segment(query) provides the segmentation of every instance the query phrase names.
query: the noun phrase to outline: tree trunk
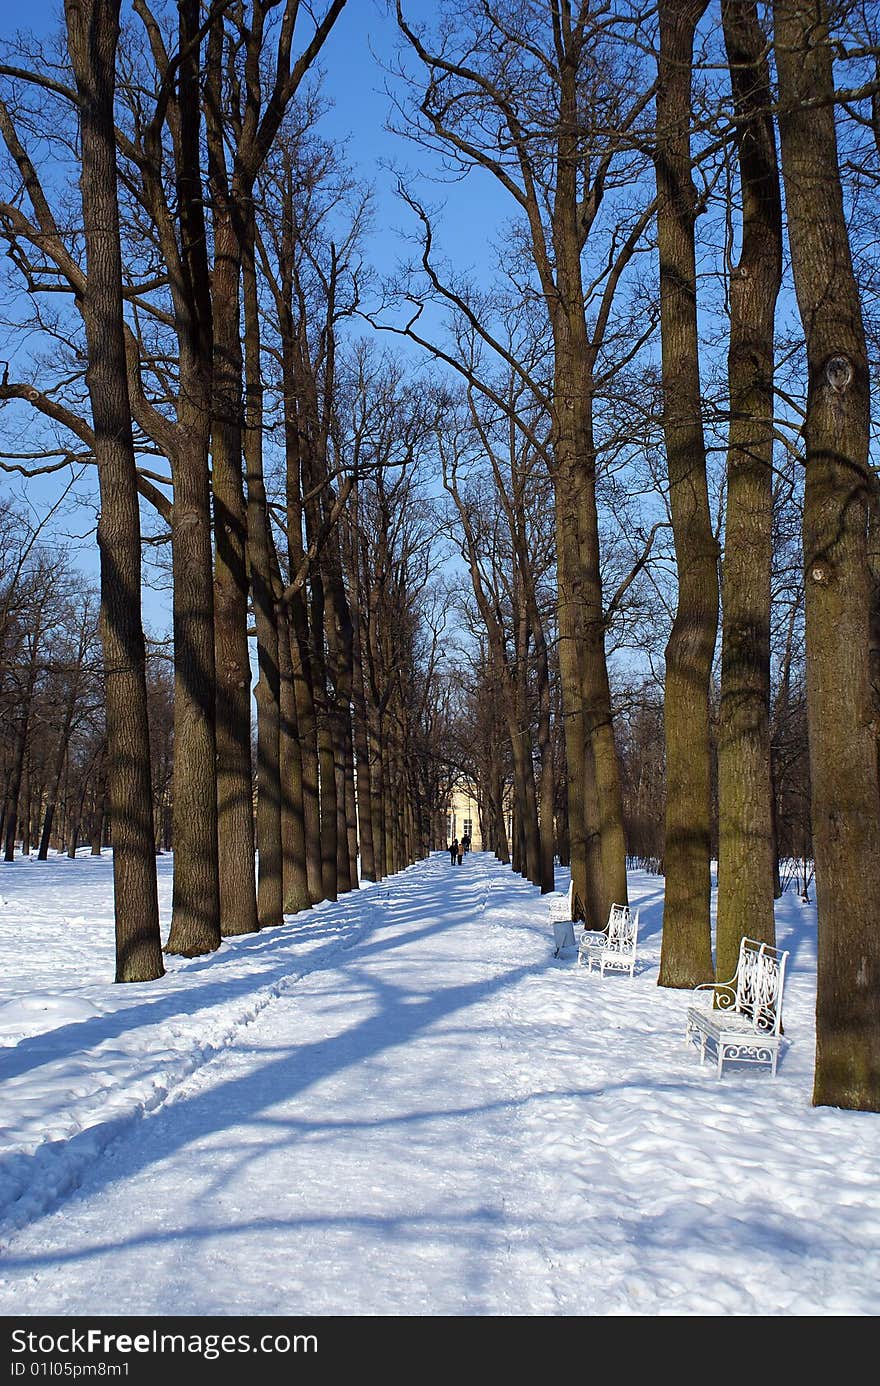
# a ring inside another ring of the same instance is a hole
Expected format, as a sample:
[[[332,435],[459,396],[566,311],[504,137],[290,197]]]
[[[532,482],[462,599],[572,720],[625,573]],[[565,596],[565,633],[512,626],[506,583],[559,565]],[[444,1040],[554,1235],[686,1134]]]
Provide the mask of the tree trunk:
[[[493,783],[491,798],[491,808],[493,823],[493,848],[498,860],[504,864],[510,864],[510,852],[504,808],[504,785],[502,775],[496,759],[493,759],[492,769]]]
[[[723,629],[718,754],[719,837],[716,978],[725,980],[734,974],[743,935],[775,945],[774,900],[774,840],[770,754],[770,629],[773,487],[773,337],[776,300],[782,273],[781,204],[765,40],[753,0],[722,0],[722,20],[734,96],[742,201],[742,252],[731,273],[728,372],[731,420],[728,433],[727,500],[723,578]]]
[[[878,780],[880,780],[880,482],[875,478],[872,493],[871,518],[869,527],[868,554],[871,577],[871,589],[869,651],[869,659],[878,765]]]
[[[112,819],[117,957],[116,979],[121,982],[153,980],[163,974],[154,851],[144,644],[140,605],[140,525],[123,330],[121,253],[116,186],[114,111],[115,58],[119,32],[119,0],[65,0],[68,47],[76,79],[81,119],[81,187],[88,279],[82,303],[88,353],[87,381],[92,409],[101,501],[98,538],[101,560],[101,636],[103,644],[110,797]]]
[[[345,590],[338,530],[334,530],[326,538],[319,558],[324,576],[327,661],[330,683],[328,692],[329,714],[335,772],[336,810],[337,892],[344,892],[358,888],[356,854],[352,849],[354,799],[351,700],[353,680],[353,628],[350,608]],[[334,497],[327,476],[326,458],[317,455],[314,459],[314,479],[323,481],[322,520],[326,519]]]
[[[354,719],[354,745],[356,761],[356,805],[361,879],[372,881],[377,879],[374,846],[372,811],[371,774],[362,643],[360,577],[358,558],[358,491],[355,485],[351,498],[351,532],[348,547],[348,564],[352,633],[352,700]]]
[[[283,896],[285,914],[291,914],[310,908],[312,903],[308,883],[303,785],[303,768],[296,702],[293,660],[291,646],[293,637],[286,614],[279,621],[280,720],[280,763],[282,806]]]
[[[242,480],[241,399],[242,359],[239,320],[241,247],[228,213],[215,211],[215,251],[212,290],[215,331],[214,404],[212,455],[215,543],[215,576],[214,581],[217,690],[217,780],[221,926],[223,936],[241,935],[258,930],[255,874],[251,750],[251,677],[247,633],[247,603],[246,516]]]
[[[358,863],[359,849],[357,807],[355,784],[355,770],[354,745],[350,713],[346,718],[346,729],[344,775],[345,814],[347,829],[347,840],[351,886],[353,890],[359,888]]]
[[[871,581],[867,549],[872,480],[869,472],[870,384],[860,301],[852,264],[837,154],[832,59],[824,0],[774,0],[774,41],[779,82],[781,151],[794,282],[807,345],[808,379],[804,521],[807,681],[813,841],[819,923],[816,1064],[813,1104],[880,1111],[880,793],[869,652]]]
[[[695,246],[696,193],[691,176],[690,133],[692,57],[695,27],[707,7],[707,0],[659,0],[660,51],[656,117],[657,230],[660,266],[661,341],[664,431],[678,581],[678,604],[666,652],[665,722],[667,782],[664,916],[659,985],[688,989],[713,977],[710,926],[711,781],[709,691],[718,617],[717,543],[713,534],[709,509],[699,372]]]
[[[321,834],[318,740],[318,714],[315,695],[314,666],[309,649],[304,647],[298,633],[297,638],[291,645],[302,763],[304,828],[305,834],[307,878],[312,903],[317,903],[324,899]],[[307,616],[307,609],[303,601],[302,614]]]
[[[578,171],[582,154],[579,129],[577,75],[583,51],[571,31],[564,38],[565,61],[560,62],[560,115],[553,214],[557,296],[550,304],[554,351],[552,440],[556,468],[560,665],[568,771],[568,802],[575,918],[582,912],[588,928],[605,928],[612,903],[625,903],[628,898],[622,800],[614,739],[605,647],[605,623],[600,566],[600,543],[596,497],[596,456],[593,419],[593,373],[597,345],[590,340],[584,308],[581,217]]]
[[[554,854],[555,840],[555,799],[556,791],[551,720],[550,677],[545,635],[536,609],[533,615],[537,676],[537,685],[539,714],[537,738],[541,769],[539,795],[540,843],[540,886],[543,894],[555,890]]]
[[[524,584],[520,581],[514,583],[514,613],[516,622],[514,686],[511,691],[516,712],[516,744],[514,748],[514,764],[522,781],[522,818],[524,829],[527,880],[536,885],[541,886],[541,847],[537,797],[535,781],[530,702],[528,657],[530,640],[528,611],[522,588]]]
[[[378,883],[387,873],[385,847],[384,812],[384,790],[381,723],[379,711],[373,703],[368,703],[368,715],[369,777],[371,801],[371,819],[373,836],[375,879]]]
[[[22,777],[22,783],[20,799],[21,809],[21,848],[23,856],[29,856],[31,848],[31,790],[30,759],[26,745]]]
[[[322,898],[336,901],[338,860],[336,837],[338,824],[337,815],[335,765],[323,638],[325,601],[322,575],[316,571],[312,580],[310,624],[317,637],[312,653],[312,663],[316,701],[316,721],[319,781],[319,801]]]
[[[109,845],[108,808],[108,782],[106,762],[106,745],[101,752],[95,779],[92,820],[90,826],[90,856],[100,856],[104,845]]]
[[[336,862],[337,894],[347,893],[352,887],[347,810],[347,791],[346,780],[347,760],[346,731],[344,723],[345,708],[341,704],[335,690],[331,694],[330,721],[334,769],[336,812]]]
[[[300,588],[290,601],[290,652],[301,770],[303,826],[307,885],[311,902],[316,904],[324,899],[321,852],[319,781],[314,673],[309,626],[309,612],[304,588]],[[290,362],[290,343],[283,341],[282,348],[285,394],[286,501],[290,571],[296,573],[303,559],[300,465],[301,454],[296,416],[296,399],[294,377]]]
[[[257,282],[251,226],[244,251],[243,264],[246,413],[245,417],[244,450],[247,478],[247,513],[251,582],[257,637],[258,681],[256,691],[257,717],[257,805],[256,838],[258,857],[257,903],[259,928],[278,926],[283,922],[283,870],[280,753],[280,700],[279,637],[272,555],[272,542],[263,471],[263,398]]]
[[[174,757],[172,823],[174,861],[171,927],[166,952],[191,958],[217,949],[221,936],[218,849],[215,713],[214,603],[211,573],[210,501],[207,468],[207,435],[203,413],[193,408],[198,393],[182,384],[178,424],[184,441],[173,464],[174,486],[172,533],[174,657]],[[181,369],[181,382],[200,368]],[[209,408],[210,392],[203,390],[204,408]]]
[[[377,881],[376,856],[374,844],[372,776],[368,721],[364,685],[357,612],[353,612],[355,627],[354,710],[354,724],[356,767],[356,798],[362,880]]]
[[[64,767],[67,759],[68,746],[80,688],[80,676],[85,650],[81,641],[76,672],[70,683],[54,761],[50,773],[47,801],[38,853],[38,859],[43,861],[47,860]]]
[[[174,849],[172,916],[166,952],[192,957],[217,949],[221,936],[217,798],[216,686],[211,497],[208,463],[212,406],[213,334],[200,160],[199,48],[194,39],[199,27],[199,0],[183,0],[179,7],[180,71],[178,94],[179,124],[177,170],[177,199],[180,233],[180,273],[170,275],[179,353],[176,447],[171,458],[174,492],[172,519],[174,666],[174,756],[171,835]],[[176,250],[169,247],[169,259],[176,262]]]
[[[11,770],[7,794],[8,810],[5,820],[4,860],[11,863],[14,859],[15,845],[19,819],[19,809],[26,751],[29,716],[29,698],[24,703],[17,721]]]

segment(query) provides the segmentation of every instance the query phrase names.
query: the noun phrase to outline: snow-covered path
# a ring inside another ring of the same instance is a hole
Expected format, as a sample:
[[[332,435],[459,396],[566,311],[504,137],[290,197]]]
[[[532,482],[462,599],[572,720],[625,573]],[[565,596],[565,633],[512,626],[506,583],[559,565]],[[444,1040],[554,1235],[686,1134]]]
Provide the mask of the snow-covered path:
[[[44,1037],[41,1092],[56,1094],[70,1069],[92,1076],[87,1120],[70,1103],[52,1148],[10,1143],[7,1160],[21,1186],[21,1161],[32,1160],[33,1185],[0,1209],[10,1227],[0,1259],[0,1312],[10,1314],[804,1314],[876,1313],[880,1307],[880,1116],[810,1109],[810,936],[792,935],[802,962],[786,1014],[792,1041],[775,1083],[766,1074],[726,1075],[721,1085],[682,1043],[683,996],[656,988],[661,882],[645,876],[635,883],[644,921],[644,965],[636,979],[597,979],[550,955],[545,901],[488,856],[473,855],[458,869],[438,855],[383,884],[180,970],[147,990],[154,1015],[133,988],[112,990],[126,1002],[94,1020],[66,1026],[67,1050]],[[13,1095],[41,1069],[39,1051],[20,1061],[32,1038],[2,1051]],[[199,1024],[219,1037],[213,1050],[195,1045]],[[78,1003],[99,1013],[105,1004],[94,987]],[[92,1046],[76,1049],[77,1029]]]
[[[454,876],[445,858],[372,894],[373,926],[366,941],[310,973],[263,1010],[223,1058],[199,1069],[154,1116],[138,1123],[107,1149],[77,1195],[6,1250],[7,1310],[52,1304],[55,1313],[399,1313],[514,1312],[535,1299],[530,1274],[538,1276],[538,1299],[551,1309],[539,1255],[512,1257],[505,1206],[508,1169],[518,1167],[516,1109],[506,1100],[515,1054],[506,1053],[497,1020],[504,990],[546,953],[534,937],[518,959],[496,929],[487,929],[483,915],[492,878],[487,862],[474,857]]]

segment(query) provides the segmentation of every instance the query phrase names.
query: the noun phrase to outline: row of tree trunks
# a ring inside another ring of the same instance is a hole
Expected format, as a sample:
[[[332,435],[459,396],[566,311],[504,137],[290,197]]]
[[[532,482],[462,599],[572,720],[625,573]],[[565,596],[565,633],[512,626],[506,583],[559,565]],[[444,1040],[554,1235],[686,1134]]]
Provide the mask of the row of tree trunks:
[[[214,333],[213,422],[212,443],[215,525],[215,620],[217,663],[217,787],[220,854],[221,913],[224,934],[249,933],[259,926],[254,869],[254,838],[250,747],[250,674],[247,639],[247,520],[242,481],[242,356],[240,330],[240,286],[243,261],[250,233],[255,184],[279,133],[286,111],[342,10],[345,0],[331,0],[310,40],[293,64],[290,40],[298,6],[288,4],[274,71],[269,74],[269,98],[262,110],[255,75],[266,56],[264,49],[267,10],[257,6],[244,36],[247,78],[244,88],[236,88],[236,100],[242,103],[230,126],[224,98],[225,34],[222,9],[215,13],[208,37],[206,102],[208,163],[214,222],[214,264],[212,282]],[[322,894],[335,899],[335,882],[325,867]],[[226,140],[230,128],[235,128],[235,144],[230,164]],[[325,767],[322,801],[332,794]],[[270,869],[281,876],[280,862]],[[274,918],[275,904],[265,906]]]
[[[593,74],[603,20],[584,7],[561,4],[517,8],[485,3],[464,5],[456,33],[431,36],[424,27],[415,33],[398,4],[398,24],[428,75],[416,107],[418,136],[444,145],[461,164],[483,167],[512,197],[536,271],[552,337],[553,369],[549,406],[551,433],[548,457],[555,489],[559,659],[565,744],[569,846],[577,915],[598,928],[606,923],[611,903],[627,899],[622,805],[607,672],[596,491],[596,453],[593,436],[594,372],[618,282],[637,242],[637,228],[612,238],[607,268],[587,292],[581,267],[585,246],[602,204],[610,165],[627,143],[627,129],[649,102],[649,95],[619,101],[610,131],[604,101],[594,104]],[[430,260],[431,221],[422,213],[426,236],[424,260],[434,290],[458,307],[483,342],[496,343],[477,302],[462,308],[461,294],[445,287]],[[545,392],[518,361],[518,377],[543,412],[549,407]],[[471,387],[485,385],[471,366],[459,367]],[[467,93],[467,99],[450,99],[450,92]]]
[[[20,228],[55,264],[74,292],[86,326],[93,425],[63,416],[97,457],[101,489],[102,629],[109,743],[109,796],[115,848],[120,981],[159,975],[154,849],[172,838],[176,860],[169,951],[194,956],[325,896],[325,873],[331,894],[357,886],[358,800],[388,819],[379,844],[385,864],[401,865],[421,849],[424,835],[416,776],[408,772],[404,745],[388,755],[384,708],[376,711],[377,796],[371,785],[369,719],[335,525],[339,517],[328,469],[327,443],[334,388],[332,362],[323,376],[320,409],[306,340],[311,323],[291,310],[287,381],[290,452],[296,452],[289,507],[291,576],[300,570],[303,529],[311,546],[304,578],[286,602],[262,477],[262,366],[253,236],[254,187],[292,101],[345,4],[330,0],[295,62],[291,43],[299,6],[287,0],[272,72],[266,64],[267,7],[257,6],[249,28],[223,5],[180,0],[177,51],[169,57],[164,34],[146,2],[137,8],[157,77],[156,110],[123,99],[125,119],[114,122],[114,69],[120,8],[107,0],[71,1],[67,11],[69,48],[77,84],[84,167],[82,188],[87,274],[69,252],[7,110],[2,110],[4,140],[29,189],[36,223],[18,214]],[[140,544],[137,491],[151,499],[171,529],[175,663],[173,832],[162,811],[163,786],[153,815],[144,691],[145,655],[140,616]],[[149,216],[174,311],[162,320],[178,339],[176,416],[149,403],[140,374],[150,353],[123,315],[116,148],[126,163],[126,186]],[[258,629],[258,795],[259,883],[255,882],[250,736],[251,709],[247,622],[250,595]],[[136,471],[131,419],[171,462],[173,504]],[[30,801],[26,724],[22,721],[7,791],[3,835],[15,844],[17,803]],[[60,753],[51,772],[41,852],[47,852],[66,757]],[[210,271],[201,156],[207,144],[214,261]],[[303,451],[302,415],[319,419],[318,447]],[[83,803],[67,815],[75,851]],[[291,214],[288,229],[295,255],[304,253]],[[253,78],[264,64],[269,101]],[[28,808],[23,833],[29,847],[34,821]],[[400,794],[400,812],[389,810],[389,793]],[[351,706],[355,708],[359,746],[356,758]]]
[[[64,768],[67,757],[69,739],[77,709],[77,704],[83,680],[83,664],[90,633],[87,621],[82,619],[78,633],[78,648],[72,676],[69,681],[54,764],[52,768],[50,782],[38,851],[38,860],[47,861]]]
[[[444,462],[444,484],[454,502],[463,534],[462,555],[468,566],[474,595],[487,635],[493,681],[499,689],[502,712],[509,740],[513,775],[513,791],[516,819],[522,834],[522,849],[514,854],[513,867],[536,885],[541,885],[541,843],[534,772],[531,720],[526,686],[529,634],[528,612],[521,593],[514,595],[514,628],[510,645],[512,657],[508,655],[508,644],[500,617],[501,601],[497,588],[498,574],[486,576],[481,565],[480,545],[470,506],[457,481],[457,460],[452,460],[449,465]]]

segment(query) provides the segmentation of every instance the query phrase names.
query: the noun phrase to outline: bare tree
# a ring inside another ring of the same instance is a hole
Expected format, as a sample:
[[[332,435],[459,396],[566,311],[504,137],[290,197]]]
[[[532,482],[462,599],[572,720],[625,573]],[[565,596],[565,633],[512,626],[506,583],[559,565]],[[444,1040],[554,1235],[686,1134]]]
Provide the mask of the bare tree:
[[[742,205],[742,251],[730,274],[730,341],[728,357],[730,423],[728,436],[727,497],[723,583],[723,628],[718,750],[719,845],[716,974],[720,980],[734,975],[742,935],[775,943],[773,871],[774,855],[770,753],[770,632],[774,437],[773,352],[775,306],[782,275],[782,214],[765,40],[753,0],[723,0],[722,21],[734,99],[734,115]]]
[[[632,179],[637,158],[633,133],[652,96],[651,88],[630,100],[624,92],[641,86],[638,60],[610,40],[603,18],[587,5],[555,2],[524,8],[487,4],[451,8],[435,42],[408,24],[398,3],[398,23],[428,76],[418,101],[418,136],[440,147],[462,168],[478,166],[488,171],[511,198],[519,218],[517,239],[529,256],[532,280],[522,290],[545,309],[553,345],[552,383],[545,404],[550,416],[557,531],[559,653],[563,691],[571,858],[577,906],[593,925],[604,926],[611,902],[626,899],[625,844],[606,655],[596,485],[595,403],[599,379],[615,365],[602,362],[615,296],[654,210],[651,201],[627,208],[613,194]],[[486,345],[529,381],[519,362],[512,362],[480,314],[461,295],[443,284],[431,262],[429,241],[422,262],[434,293],[462,313]],[[614,221],[598,273],[587,281],[583,265],[587,245],[600,242],[605,214]]]
[[[697,198],[693,181],[690,142],[692,65],[695,27],[707,7],[707,0],[661,0],[658,9],[660,40],[656,110],[657,239],[659,252],[664,434],[678,583],[677,611],[667,646],[665,684],[666,802],[664,923],[659,984],[689,988],[713,976],[709,917],[711,822],[709,685],[718,621],[717,546],[709,509],[701,402],[696,293],[695,225]]]
[[[781,152],[794,283],[807,346],[808,378],[804,520],[807,674],[813,838],[819,918],[817,1045],[813,1103],[880,1111],[880,789],[870,673],[871,574],[867,555],[873,479],[869,469],[870,387],[861,305],[851,257],[838,160],[831,39],[824,0],[774,0],[774,49],[779,82]]]
[[[247,12],[237,10],[215,20],[209,34],[206,61],[207,143],[215,257],[211,281],[214,333],[212,471],[215,536],[215,613],[218,686],[217,724],[221,907],[225,932],[246,933],[258,928],[255,882],[250,745],[250,671],[247,638],[247,529],[242,477],[242,425],[241,268],[256,181],[279,132],[284,116],[344,7],[345,0],[328,0],[300,52],[294,57],[295,29],[304,10],[296,0],[286,0],[275,32],[274,59],[269,58],[271,16],[275,0],[252,0]]]
[[[147,981],[163,975],[154,850],[144,643],[140,607],[140,524],[123,326],[122,271],[116,181],[114,110],[115,61],[119,29],[119,0],[65,0],[68,44],[79,100],[82,158],[81,194],[88,272],[81,299],[89,353],[88,377],[102,505],[98,536],[101,559],[101,626],[106,694],[109,790],[113,830],[117,965],[116,981]]]

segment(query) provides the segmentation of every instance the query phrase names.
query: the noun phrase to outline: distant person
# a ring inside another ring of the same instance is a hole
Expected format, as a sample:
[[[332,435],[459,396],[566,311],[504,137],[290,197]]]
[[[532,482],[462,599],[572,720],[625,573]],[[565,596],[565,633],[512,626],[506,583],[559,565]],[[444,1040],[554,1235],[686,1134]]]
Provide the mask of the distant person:
[[[471,835],[466,833],[462,838],[462,842],[461,843],[464,855],[470,851],[471,843]]]
[[[463,838],[458,845],[457,856],[457,864],[461,865],[463,860],[464,850],[463,846],[464,840]]]
[[[460,863],[458,838],[455,838],[450,845],[450,856],[451,864],[456,864],[457,857]]]

